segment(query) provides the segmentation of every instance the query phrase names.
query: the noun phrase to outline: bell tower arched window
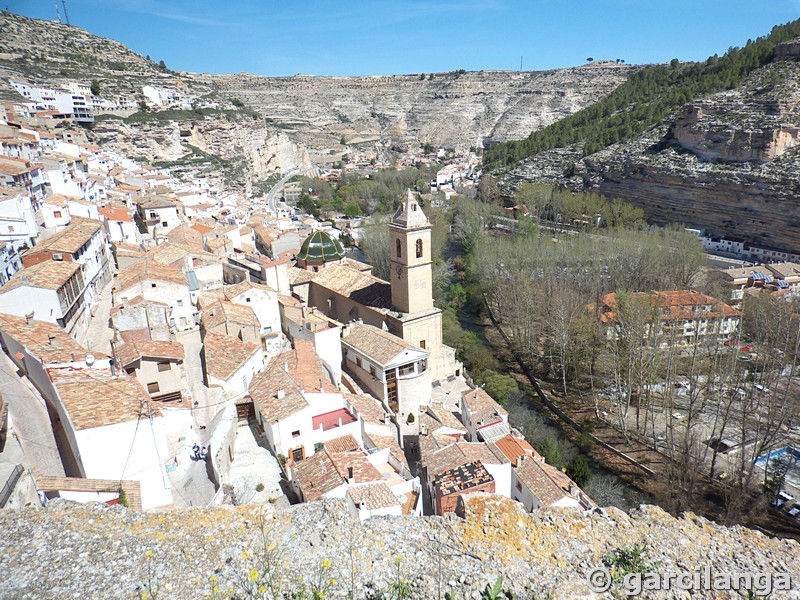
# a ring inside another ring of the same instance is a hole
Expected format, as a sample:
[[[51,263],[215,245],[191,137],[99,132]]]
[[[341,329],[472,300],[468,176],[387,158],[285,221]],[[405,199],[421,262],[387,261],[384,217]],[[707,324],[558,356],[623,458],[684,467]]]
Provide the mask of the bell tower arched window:
[[[400,239],[396,239],[396,254],[397,258],[401,258],[402,256],[402,252],[401,243]]]
[[[416,242],[416,258],[422,258],[423,254],[423,243],[422,239],[417,239]]]

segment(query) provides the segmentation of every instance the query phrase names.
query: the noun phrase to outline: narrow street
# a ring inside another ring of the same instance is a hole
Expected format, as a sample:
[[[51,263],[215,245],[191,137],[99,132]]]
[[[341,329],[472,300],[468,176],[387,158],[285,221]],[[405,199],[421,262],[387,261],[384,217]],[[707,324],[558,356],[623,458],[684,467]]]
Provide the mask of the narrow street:
[[[113,277],[99,295],[99,302],[93,307],[91,320],[83,339],[77,339],[78,343],[82,344],[87,350],[111,355],[111,343],[113,331],[109,324],[111,305],[112,300],[111,295],[111,290],[113,286]]]

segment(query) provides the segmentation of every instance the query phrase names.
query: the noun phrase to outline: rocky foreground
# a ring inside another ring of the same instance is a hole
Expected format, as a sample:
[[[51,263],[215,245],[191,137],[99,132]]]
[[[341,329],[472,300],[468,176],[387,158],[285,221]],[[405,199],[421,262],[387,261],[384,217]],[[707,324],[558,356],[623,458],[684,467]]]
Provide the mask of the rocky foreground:
[[[800,546],[796,542],[773,539],[743,527],[726,528],[690,514],[676,519],[656,507],[644,506],[629,515],[610,508],[607,515],[552,511],[524,514],[516,503],[499,497],[476,494],[468,499],[464,518],[375,518],[363,523],[350,516],[343,501],[333,500],[300,505],[281,511],[262,506],[139,513],[98,504],[78,505],[56,499],[44,510],[0,511],[0,598],[190,598],[271,597],[271,590],[307,592],[322,588],[326,598],[346,598],[352,589],[356,598],[442,598],[448,590],[454,598],[479,598],[479,591],[502,575],[505,587],[516,598],[591,598],[625,594],[618,583],[606,594],[594,595],[587,582],[588,573],[610,553],[644,547],[643,564],[659,572],[685,573],[709,568],[712,574],[757,572],[794,575],[794,590],[773,592],[772,598],[800,598]],[[644,592],[642,598],[742,598],[748,594],[709,591],[675,592]],[[405,588],[409,596],[396,593]]]

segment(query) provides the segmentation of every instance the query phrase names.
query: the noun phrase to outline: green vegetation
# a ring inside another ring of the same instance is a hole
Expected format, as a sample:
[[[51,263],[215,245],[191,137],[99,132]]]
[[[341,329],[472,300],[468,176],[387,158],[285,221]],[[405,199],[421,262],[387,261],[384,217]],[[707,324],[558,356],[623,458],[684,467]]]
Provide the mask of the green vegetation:
[[[237,110],[208,108],[196,108],[191,110],[177,109],[171,109],[159,111],[151,111],[144,108],[140,102],[140,111],[122,119],[125,123],[137,123],[155,121],[163,122],[172,121],[190,121],[203,119],[207,116],[218,116],[222,115],[233,118],[244,116],[249,116],[255,119],[260,119],[260,114],[249,109],[241,109]]]
[[[301,186],[304,190],[313,189],[312,196],[304,193],[300,201],[301,206],[305,211],[317,216],[331,212],[341,212],[348,216],[369,215],[376,213],[389,213],[395,210],[402,195],[409,189],[425,193],[430,191],[429,184],[437,169],[436,165],[414,168],[377,170],[367,175],[359,173],[344,174],[340,182],[331,183],[317,178],[304,177],[300,179]]]
[[[531,133],[527,139],[496,144],[484,156],[488,167],[497,169],[510,167],[526,158],[551,149],[582,145],[583,156],[590,155],[612,144],[635,139],[648,128],[664,119],[678,107],[696,98],[735,87],[751,72],[769,62],[776,44],[800,37],[800,20],[772,28],[770,35],[753,40],[749,40],[743,48],[732,47],[721,57],[715,55],[702,62],[681,63],[675,59],[669,65],[656,65],[644,67],[633,72],[626,81],[610,94],[594,104],[539,131]]]
[[[91,82],[90,90],[93,95],[96,96],[100,96],[101,94],[101,86],[98,80],[94,78]]]

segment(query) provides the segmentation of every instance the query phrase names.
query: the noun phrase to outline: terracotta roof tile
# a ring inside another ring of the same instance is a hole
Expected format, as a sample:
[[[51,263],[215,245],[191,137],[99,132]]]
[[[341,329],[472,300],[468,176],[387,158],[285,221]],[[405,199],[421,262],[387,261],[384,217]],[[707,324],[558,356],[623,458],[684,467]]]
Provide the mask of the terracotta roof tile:
[[[215,332],[209,331],[204,335],[203,344],[206,371],[209,375],[222,380],[227,380],[247,361],[260,351],[260,347],[256,344],[244,342],[236,338]]]
[[[351,299],[358,303],[375,309],[381,312],[387,312],[392,308],[390,284],[370,274],[349,268],[345,265],[331,263],[314,276],[313,280],[315,284]]]
[[[143,358],[163,359],[173,361],[182,361],[184,358],[184,349],[181,344],[167,341],[139,340],[135,340],[114,346],[119,366],[124,368],[134,362]]]
[[[324,442],[324,449],[331,453],[348,452],[356,451],[360,449],[360,446],[355,438],[350,434],[332,439]]]
[[[7,314],[0,313],[0,329],[12,337],[29,350],[31,354],[40,359],[45,365],[56,363],[67,363],[75,361],[82,361],[89,351],[79,344],[58,325],[35,320],[28,324],[25,318]],[[91,352],[96,358],[106,358],[107,355],[96,352]]]
[[[72,254],[76,252],[94,236],[101,228],[100,222],[92,219],[81,219],[78,217],[73,217],[71,223],[60,232],[44,240],[38,242],[36,246],[24,253],[29,256],[44,251],[58,252],[68,254]]]
[[[172,265],[160,264],[150,260],[146,260],[130,266],[119,272],[115,286],[118,293],[123,291],[137,284],[148,281],[160,281],[173,283],[188,286],[188,282],[182,271],[178,268]]]
[[[347,483],[337,469],[330,455],[324,451],[320,451],[300,462],[295,464],[292,470],[292,476],[299,486],[305,501],[313,501],[318,499],[342,485]]]
[[[390,333],[371,325],[356,323],[350,326],[349,331],[345,330],[343,337],[343,343],[363,353],[383,366],[389,365],[394,359],[407,350],[411,350],[428,354],[426,351]]]
[[[76,430],[90,429],[146,418],[151,411],[154,416],[162,416],[157,406],[149,402],[148,394],[135,378],[124,375],[111,376],[110,371],[106,369],[82,369],[59,368],[47,370],[68,412]]]
[[[358,508],[363,501],[364,507],[368,510],[374,510],[394,507],[401,505],[400,499],[394,495],[388,485],[384,482],[378,482],[349,486],[346,495]]]

